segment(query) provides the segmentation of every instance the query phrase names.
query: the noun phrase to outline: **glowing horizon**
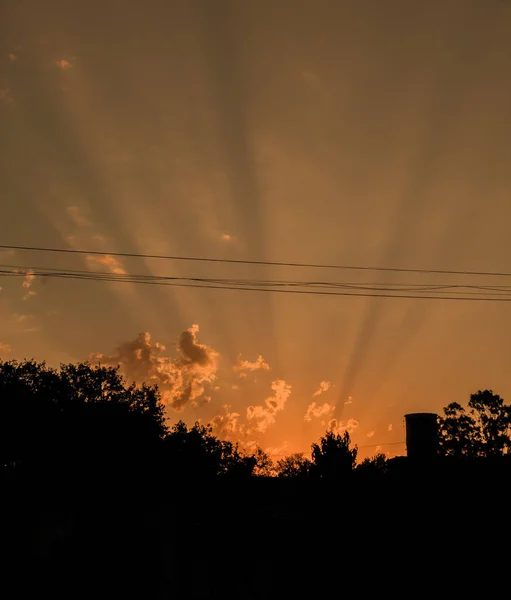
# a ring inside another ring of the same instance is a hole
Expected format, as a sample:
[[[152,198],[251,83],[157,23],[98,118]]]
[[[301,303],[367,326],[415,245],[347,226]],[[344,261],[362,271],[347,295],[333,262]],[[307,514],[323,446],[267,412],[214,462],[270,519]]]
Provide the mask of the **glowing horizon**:
[[[163,0],[151,0],[147,6],[103,2],[101,20],[92,2],[26,1],[24,5],[8,0],[3,12],[4,38],[0,53],[1,198],[0,239],[4,244],[256,260],[490,271],[508,271],[511,176],[511,125],[507,116],[510,107],[511,13],[510,3],[436,0],[420,6],[397,0],[366,6],[354,0],[336,4],[325,0],[288,0],[251,3]],[[265,266],[175,263],[135,258],[70,256],[0,250],[1,264],[24,266],[24,275],[0,279],[0,358],[47,360],[49,364],[83,361],[96,352],[111,357],[141,332],[150,332],[152,342],[166,345],[167,378],[179,387],[173,361],[179,356],[180,335],[199,323],[200,342],[217,353],[213,361],[195,368],[194,393],[212,400],[184,409],[183,416],[248,426],[247,409],[252,405],[252,427],[265,428],[263,447],[304,451],[325,432],[321,423],[358,421],[353,437],[358,446],[400,442],[402,417],[406,412],[438,411],[452,400],[463,402],[477,389],[494,388],[505,398],[511,397],[507,360],[511,319],[506,304],[370,298],[329,298],[40,278],[29,267],[55,268],[182,277],[318,280],[318,272]],[[468,278],[381,272],[349,274],[359,284],[466,283]],[[474,278],[478,284],[507,284],[507,279]],[[333,281],[348,281],[346,274],[328,274]]]

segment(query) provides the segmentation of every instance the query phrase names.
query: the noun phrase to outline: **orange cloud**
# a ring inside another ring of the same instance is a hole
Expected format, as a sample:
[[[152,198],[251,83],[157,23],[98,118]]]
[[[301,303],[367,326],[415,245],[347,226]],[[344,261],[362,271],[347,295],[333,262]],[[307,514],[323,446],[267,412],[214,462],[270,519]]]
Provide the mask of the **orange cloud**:
[[[0,343],[0,354],[6,354],[11,352],[11,346],[8,344]]]
[[[347,431],[348,433],[352,433],[355,429],[359,427],[359,422],[354,419],[350,418],[346,423],[342,421],[338,421],[337,419],[331,419],[328,424],[328,430],[336,434],[342,434]]]
[[[26,314],[20,314],[16,313],[14,316],[16,321],[19,323],[25,323],[34,319],[34,315]]]
[[[284,409],[286,403],[291,393],[291,385],[287,384],[284,380],[274,380],[271,385],[274,394],[266,399],[263,405],[253,406],[249,406],[246,413],[249,426],[246,433],[265,433],[269,427],[275,423],[276,419],[275,415]]]
[[[353,400],[351,396],[349,396],[347,401],[343,403],[346,405],[352,404],[353,402]]]
[[[271,458],[282,458],[285,454],[289,452],[289,441],[284,441],[282,445],[277,447],[265,447],[264,452]]]
[[[57,67],[64,71],[68,70],[72,68],[72,64],[68,61],[64,59],[59,59],[61,60],[57,60],[56,63]]]
[[[91,354],[91,360],[114,366],[120,365],[122,372],[130,382],[153,384],[157,384],[161,392],[163,401],[169,406],[177,411],[181,410],[188,404],[196,406],[199,398],[203,397],[205,385],[212,382],[216,379],[218,352],[207,346],[196,341],[199,325],[195,324],[182,333],[179,339],[178,349],[180,356],[173,358],[164,355],[165,346],[159,343],[152,343],[150,334],[146,332],[140,333],[135,340],[122,344],[117,350],[117,354],[110,356],[99,354]]]
[[[17,60],[17,56],[13,53],[9,53],[8,56],[9,61],[12,62],[18,61]]]
[[[127,273],[123,268],[120,261],[112,255],[105,254],[107,255],[87,255],[86,259],[92,269],[96,265],[100,265],[106,267],[109,272],[113,274],[120,275],[126,275]]]
[[[32,286],[35,276],[34,272],[29,270],[30,271],[26,271],[25,276],[22,283],[22,286],[27,292],[23,299],[26,300],[30,297],[36,295],[36,292],[30,289]]]
[[[220,437],[227,438],[239,432],[239,424],[238,420],[241,414],[234,412],[229,412],[230,405],[223,405],[225,412],[224,414],[219,414],[214,417],[213,418],[210,423],[213,429],[214,434]]]
[[[80,209],[76,206],[70,206],[66,208],[68,214],[75,224],[80,227],[89,226],[90,222],[82,213]]]
[[[330,389],[331,385],[331,382],[327,381],[321,381],[319,385],[319,389],[314,392],[313,397],[316,397],[326,392]]]
[[[327,403],[322,404],[324,405],[318,405],[316,402],[312,402],[308,407],[304,417],[304,420],[308,422],[312,421],[312,418],[331,417],[335,409],[335,405]]]
[[[257,370],[270,370],[270,367],[268,363],[266,363],[262,355],[259,355],[256,360],[252,362],[247,360],[242,360],[240,355],[238,358],[237,364],[233,367],[233,371],[239,372],[239,378],[245,378],[248,372],[251,372]]]
[[[390,424],[388,426],[388,432],[391,432],[393,428],[393,426],[394,425]]]
[[[374,431],[369,431],[371,432],[367,433],[367,437],[370,438],[371,438],[375,435],[375,431],[373,430]]]
[[[228,241],[232,240],[232,235],[226,232],[225,231],[222,235],[222,239],[226,241]]]

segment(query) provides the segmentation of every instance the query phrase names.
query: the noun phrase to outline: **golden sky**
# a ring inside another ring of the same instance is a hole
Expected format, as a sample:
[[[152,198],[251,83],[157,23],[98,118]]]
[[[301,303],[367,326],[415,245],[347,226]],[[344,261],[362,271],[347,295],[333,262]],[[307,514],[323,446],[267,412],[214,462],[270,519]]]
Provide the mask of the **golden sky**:
[[[505,0],[238,0],[132,0],[2,0],[0,24],[0,244],[251,260],[469,271],[510,271],[511,167],[511,3]],[[506,303],[261,293],[32,277],[30,267],[189,277],[347,282],[362,284],[440,284],[511,285],[511,278],[235,265],[4,250],[0,264],[22,267],[23,277],[0,277],[0,357],[33,357],[54,364],[102,355],[102,361],[122,362],[128,375],[161,383],[172,420],[213,420],[218,432],[283,453],[308,449],[334,418],[339,429],[349,427],[357,444],[399,453],[404,435],[403,414],[417,410],[438,411],[451,400],[463,402],[479,388],[491,388],[510,401],[511,304]]]

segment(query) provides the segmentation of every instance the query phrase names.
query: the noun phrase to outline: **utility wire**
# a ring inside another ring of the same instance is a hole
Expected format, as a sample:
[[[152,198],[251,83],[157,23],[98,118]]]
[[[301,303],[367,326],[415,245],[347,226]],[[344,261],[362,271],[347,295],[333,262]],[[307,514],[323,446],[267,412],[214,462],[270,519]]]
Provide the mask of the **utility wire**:
[[[387,288],[379,288],[372,291],[361,286],[350,288],[357,291],[326,291],[318,289],[293,289],[299,287],[311,287],[311,283],[303,282],[292,282],[292,289],[283,289],[273,282],[264,282],[236,280],[229,280],[225,283],[221,280],[210,280],[203,278],[153,278],[149,276],[142,276],[134,277],[127,274],[98,273],[81,271],[55,271],[47,270],[38,272],[32,269],[21,271],[13,268],[0,270],[0,276],[15,276],[20,277],[29,274],[39,277],[86,280],[93,281],[106,281],[118,283],[131,283],[187,288],[214,289],[311,295],[369,297],[415,299],[444,300],[511,302],[511,295],[500,292],[491,292],[491,296],[485,295],[466,295],[474,292],[464,292],[465,295],[454,295],[460,292],[450,291],[450,295],[431,295],[434,293],[439,294],[441,290],[423,288],[427,295],[396,293],[388,293]],[[193,283],[182,283],[182,281],[190,281]],[[329,288],[336,284],[328,284]],[[343,287],[342,283],[337,287]]]
[[[385,446],[398,445],[402,445],[407,443],[404,441],[396,441],[398,442],[394,442],[375,444],[365,445],[357,446],[360,448],[369,448],[381,446],[381,447]]]
[[[232,264],[255,265],[287,267],[331,269],[342,270],[377,271],[431,274],[469,275],[504,277],[511,277],[511,272],[500,272],[457,270],[428,269],[410,268],[384,267],[306,263],[246,260],[236,259],[224,259],[204,257],[198,257],[118,252],[107,252],[83,250],[28,246],[0,245],[0,249],[55,253],[62,253],[84,255],[152,259]]]
[[[467,293],[496,292],[490,295],[511,293],[511,285],[496,285],[492,286],[468,284],[450,284],[394,283],[390,284],[324,281],[306,281],[238,279],[170,276],[147,274],[114,273],[103,271],[91,271],[50,268],[22,265],[0,265],[0,274],[24,277],[28,274],[36,276],[48,276],[81,277],[95,279],[106,279],[110,281],[123,281],[136,282],[140,280],[161,281],[186,281],[217,284],[248,285],[271,287],[314,287],[337,288],[374,291],[387,291],[402,292],[406,291],[419,292],[440,292],[461,293],[454,290],[460,289],[467,290],[478,290],[474,292],[460,292]]]
[[[397,445],[403,445],[407,443],[404,441],[399,441],[395,442],[383,443],[378,444],[364,445],[357,445],[358,448],[368,448],[379,447],[379,446],[383,447]],[[270,453],[269,456],[272,457],[289,457],[295,454],[302,454],[305,456],[309,453],[301,452],[294,453]]]

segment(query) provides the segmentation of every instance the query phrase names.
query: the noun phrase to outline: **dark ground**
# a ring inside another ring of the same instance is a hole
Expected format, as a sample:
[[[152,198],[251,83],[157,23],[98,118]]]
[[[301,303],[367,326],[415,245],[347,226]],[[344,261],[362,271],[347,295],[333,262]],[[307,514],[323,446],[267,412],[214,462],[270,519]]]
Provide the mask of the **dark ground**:
[[[4,490],[2,508],[3,598],[240,598],[314,598],[356,595],[436,596],[484,595],[485,599],[508,594],[507,572],[510,534],[508,478],[486,472],[461,474],[458,469],[455,475],[418,473],[368,482],[347,482],[337,486],[308,482],[256,479],[245,482],[219,481],[201,486],[101,486],[70,490],[65,487],[47,489],[41,484],[18,484]]]

